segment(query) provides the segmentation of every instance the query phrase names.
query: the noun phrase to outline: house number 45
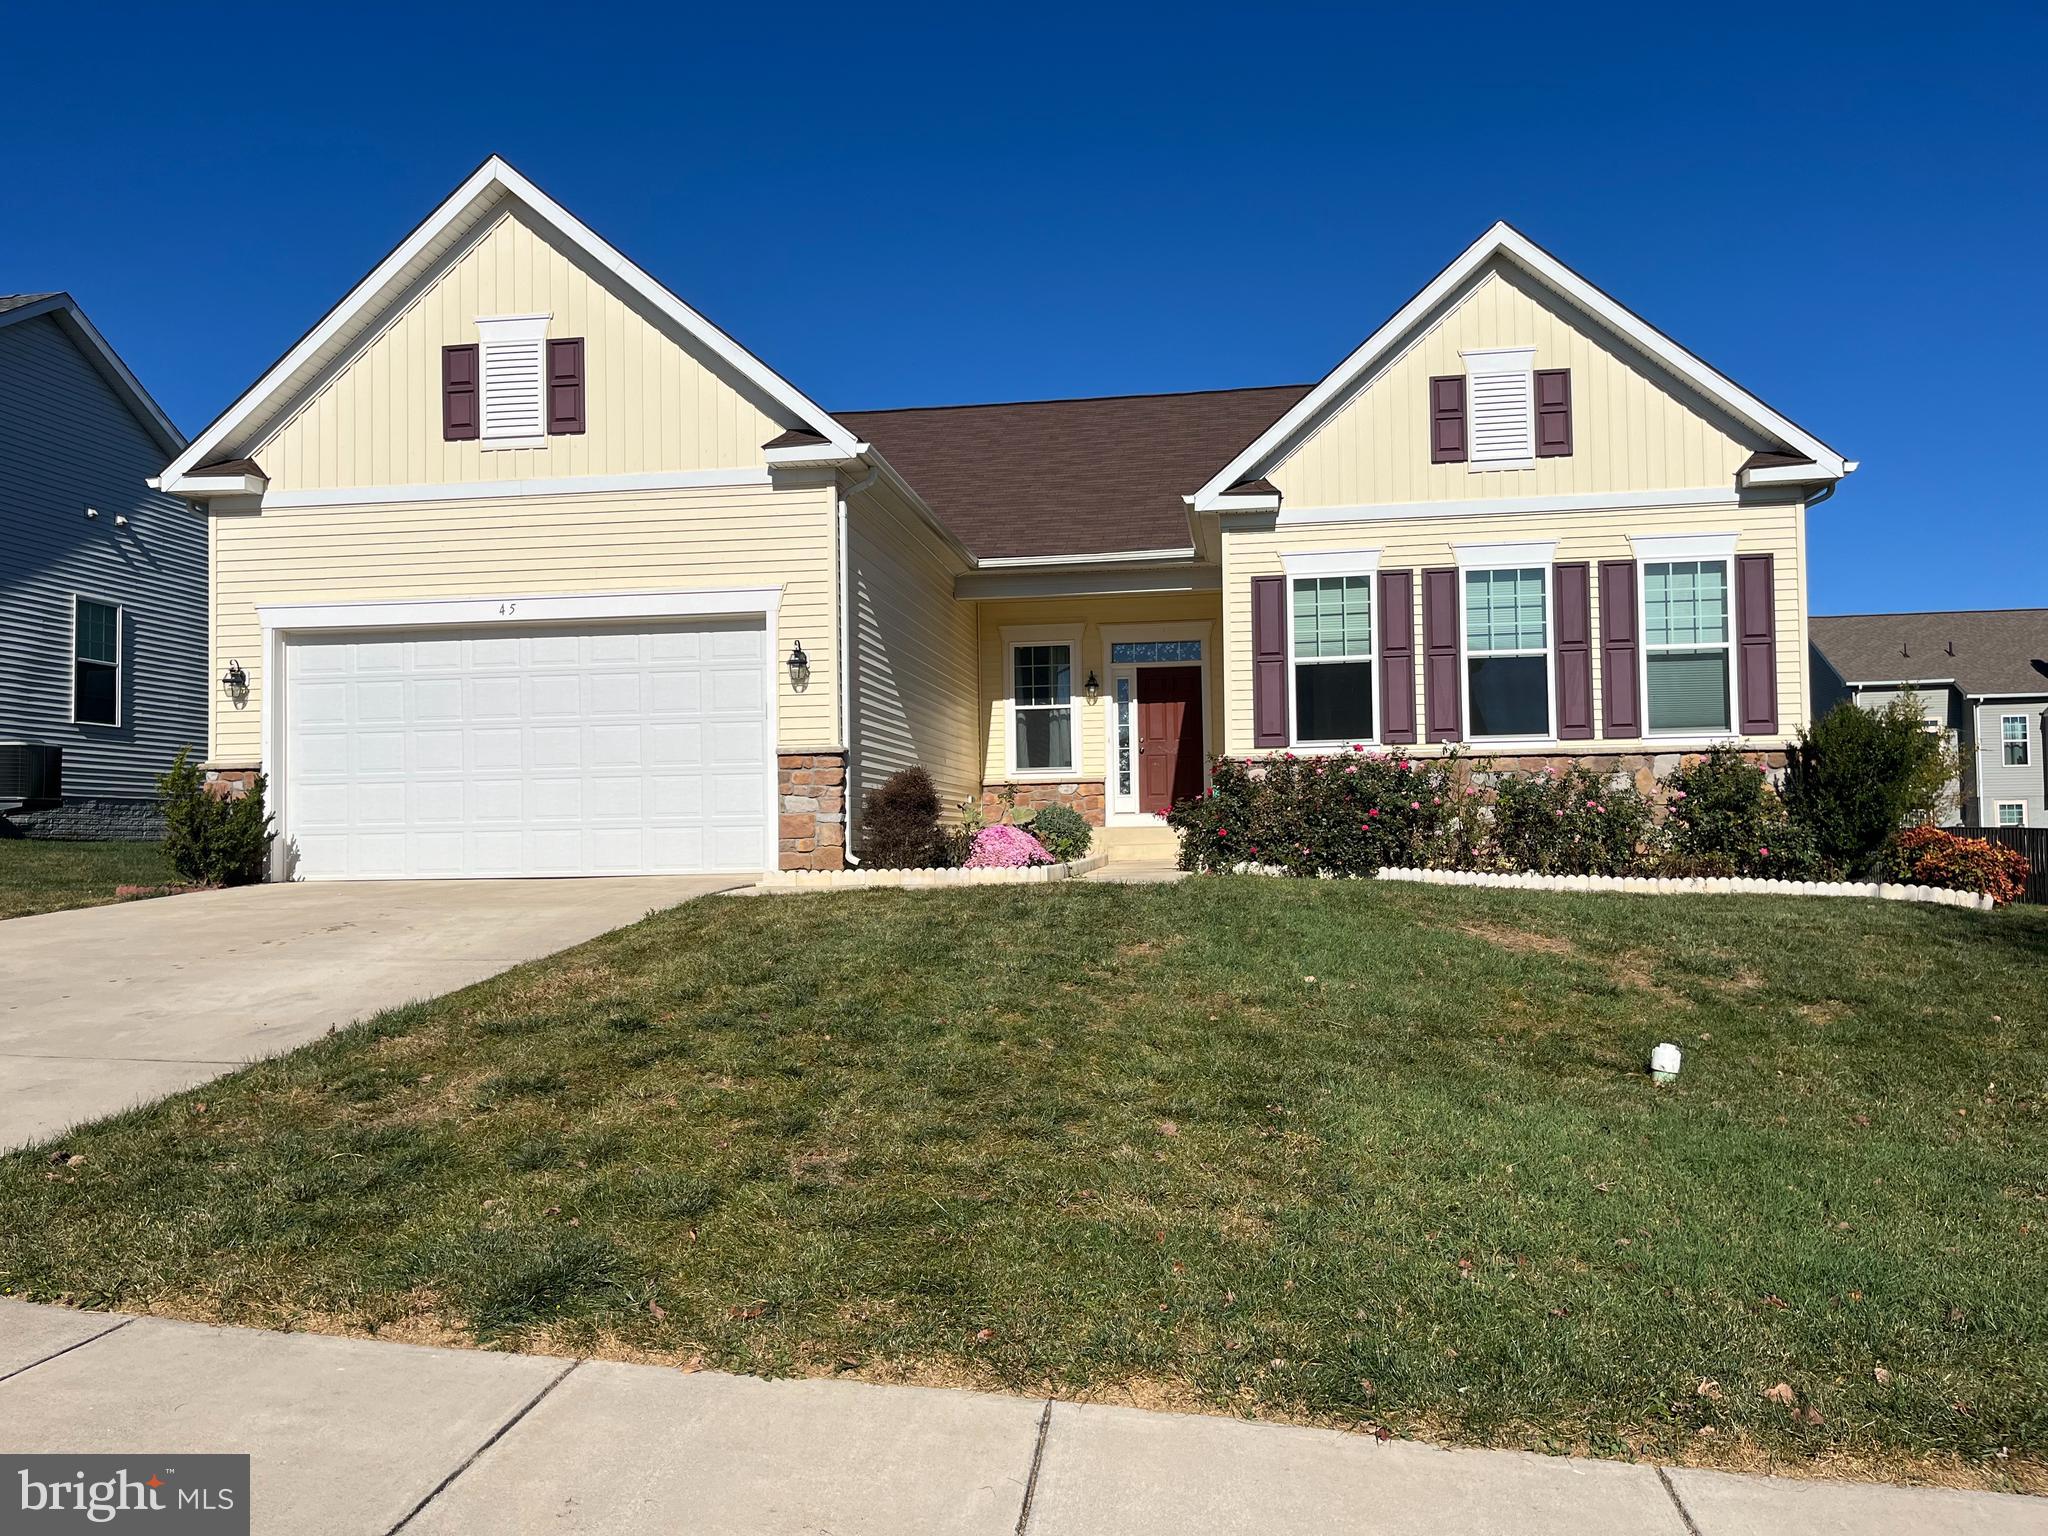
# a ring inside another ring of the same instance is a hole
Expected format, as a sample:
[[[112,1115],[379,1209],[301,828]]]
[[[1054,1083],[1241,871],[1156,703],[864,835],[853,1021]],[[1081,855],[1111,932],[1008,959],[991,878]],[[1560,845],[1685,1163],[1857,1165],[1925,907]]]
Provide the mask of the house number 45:
[[[498,610],[501,616],[508,616],[515,613],[518,605],[516,602],[501,602]]]

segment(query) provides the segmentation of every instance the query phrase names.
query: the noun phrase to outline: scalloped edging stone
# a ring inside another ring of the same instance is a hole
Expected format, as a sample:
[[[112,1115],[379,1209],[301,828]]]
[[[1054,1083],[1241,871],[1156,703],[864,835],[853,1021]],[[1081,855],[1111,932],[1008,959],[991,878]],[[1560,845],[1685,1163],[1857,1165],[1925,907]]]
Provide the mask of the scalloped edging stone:
[[[1417,883],[1568,892],[1580,891],[1640,894],[1748,894],[1855,897],[1991,910],[1995,905],[1990,897],[1972,892],[1912,884],[1798,881],[1753,877],[1702,877],[1690,878],[1565,876],[1386,867],[1377,872],[1378,879]]]
[[[1094,853],[1070,862],[1017,868],[971,869],[873,869],[855,868],[819,871],[779,871],[762,876],[750,889],[769,893],[896,888],[913,889],[955,888],[972,886],[1041,884],[1072,879],[1102,867],[1108,862],[1108,853]]]

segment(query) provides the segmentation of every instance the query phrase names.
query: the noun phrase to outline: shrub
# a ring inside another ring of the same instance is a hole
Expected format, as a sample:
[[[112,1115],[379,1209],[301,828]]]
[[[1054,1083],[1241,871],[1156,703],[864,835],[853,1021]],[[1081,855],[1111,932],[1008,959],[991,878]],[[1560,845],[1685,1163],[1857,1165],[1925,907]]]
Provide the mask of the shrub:
[[[231,798],[211,793],[187,750],[181,750],[170,769],[158,781],[158,796],[166,827],[161,851],[183,882],[212,886],[234,886],[260,882],[265,876],[274,830],[265,809],[267,779],[259,773],[247,793]]]
[[[1859,874],[1878,872],[1894,837],[1908,825],[1926,823],[1938,815],[1956,764],[1945,736],[1925,730],[1914,698],[1898,693],[1879,711],[1844,702],[1801,731],[1788,768],[1784,800],[1792,816],[1811,834],[1824,862]]]
[[[1069,807],[1053,805],[1040,809],[1032,818],[1029,825],[1030,832],[1056,861],[1067,862],[1085,857],[1092,840],[1092,829],[1084,817]]]
[[[927,772],[919,766],[897,772],[864,797],[859,855],[864,866],[888,869],[928,868],[941,863],[944,844],[939,821],[939,797]]]
[[[1576,764],[1561,772],[1547,768],[1542,774],[1502,776],[1495,785],[1492,833],[1495,856],[1507,869],[1548,874],[1623,875],[1638,873],[1646,864],[1644,845],[1651,829],[1650,809],[1633,786],[1613,787],[1607,777]]]
[[[1292,875],[1373,875],[1386,864],[1449,867],[1469,855],[1452,757],[1421,763],[1387,753],[1352,753],[1266,759],[1216,759],[1209,794],[1176,804],[1166,819],[1181,835],[1180,864],[1185,869],[1219,871],[1247,862],[1279,867]]]
[[[1896,851],[1905,877],[1915,883],[1986,894],[2001,906],[2022,898],[2031,869],[2029,861],[2016,849],[1984,839],[1960,836],[1929,825],[1908,828],[1896,838]]]
[[[1731,748],[1717,747],[1696,763],[1680,766],[1663,780],[1667,797],[1666,864],[1673,872],[1688,875],[1730,875],[1798,879],[1815,878],[1826,869],[1809,832],[1792,820],[1762,771]]]
[[[974,869],[989,868],[1015,868],[1054,863],[1053,858],[1039,841],[1023,828],[1005,824],[986,826],[975,836],[973,850],[962,867]]]

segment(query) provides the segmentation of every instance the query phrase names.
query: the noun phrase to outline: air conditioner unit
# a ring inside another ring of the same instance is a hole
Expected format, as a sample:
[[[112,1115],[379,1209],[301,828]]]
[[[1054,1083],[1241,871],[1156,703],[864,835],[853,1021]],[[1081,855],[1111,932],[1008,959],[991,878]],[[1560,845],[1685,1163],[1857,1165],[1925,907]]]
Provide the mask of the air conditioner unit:
[[[62,747],[40,744],[0,742],[0,804],[17,806],[60,801],[62,794]]]

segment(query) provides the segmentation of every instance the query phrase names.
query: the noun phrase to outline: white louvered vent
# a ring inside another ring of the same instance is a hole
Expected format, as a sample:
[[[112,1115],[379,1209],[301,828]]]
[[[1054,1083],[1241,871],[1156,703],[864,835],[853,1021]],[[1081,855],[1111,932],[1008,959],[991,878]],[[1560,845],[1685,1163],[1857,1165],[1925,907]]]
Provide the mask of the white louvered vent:
[[[1470,462],[1473,466],[1534,463],[1534,422],[1532,377],[1533,347],[1465,352],[1470,400]]]
[[[545,389],[544,366],[545,336],[549,316],[478,318],[480,339],[481,439],[485,442],[513,440],[545,440]]]

